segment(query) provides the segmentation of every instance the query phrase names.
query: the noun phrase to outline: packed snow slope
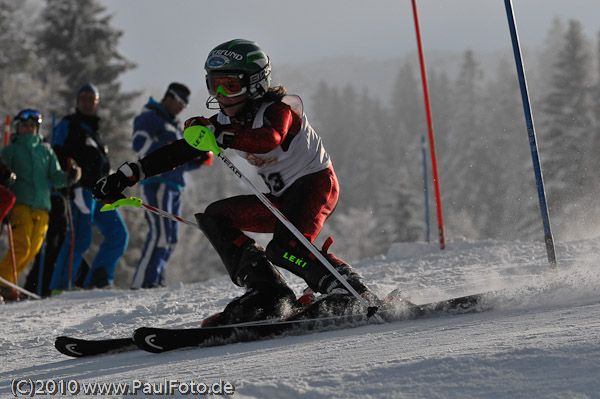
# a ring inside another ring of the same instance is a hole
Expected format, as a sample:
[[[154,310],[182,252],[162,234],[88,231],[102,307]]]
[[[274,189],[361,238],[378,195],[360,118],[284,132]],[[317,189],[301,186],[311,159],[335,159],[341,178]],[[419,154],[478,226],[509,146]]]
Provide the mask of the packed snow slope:
[[[433,244],[396,244],[385,257],[367,260],[355,265],[376,293],[383,295],[398,286],[414,302],[421,303],[466,294],[491,291],[487,299],[496,309],[485,313],[439,317],[386,324],[208,348],[183,350],[156,355],[139,351],[79,359],[65,357],[53,348],[54,337],[61,335],[95,338],[128,336],[138,326],[186,327],[198,325],[203,318],[223,308],[230,298],[241,293],[225,276],[202,283],[176,285],[162,289],[137,291],[101,290],[68,293],[49,299],[1,306],[0,341],[0,398],[12,398],[11,387],[20,380],[89,383],[118,383],[154,385],[158,391],[166,379],[199,384],[231,383],[234,398],[461,398],[600,398],[600,270],[599,266],[600,238],[557,244],[559,267],[554,273],[549,270],[544,243],[453,240],[443,252]],[[138,397],[183,397],[177,389],[168,395],[151,395],[138,388]],[[301,281],[289,277],[298,294],[303,287]],[[97,394],[96,397],[121,397],[121,394]],[[81,389],[75,397],[85,396]]]

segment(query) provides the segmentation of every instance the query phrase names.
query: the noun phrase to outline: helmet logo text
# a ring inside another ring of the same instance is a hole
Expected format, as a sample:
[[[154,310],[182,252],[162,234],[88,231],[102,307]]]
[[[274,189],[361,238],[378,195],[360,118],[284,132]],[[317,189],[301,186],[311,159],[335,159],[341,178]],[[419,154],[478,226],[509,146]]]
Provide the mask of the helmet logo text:
[[[211,52],[211,56],[221,56],[231,58],[240,61],[243,59],[243,56],[240,54],[230,50],[226,50],[222,49],[224,50],[215,50]]]
[[[221,56],[210,56],[206,62],[206,66],[210,68],[220,68],[225,66],[229,64],[229,58]]]

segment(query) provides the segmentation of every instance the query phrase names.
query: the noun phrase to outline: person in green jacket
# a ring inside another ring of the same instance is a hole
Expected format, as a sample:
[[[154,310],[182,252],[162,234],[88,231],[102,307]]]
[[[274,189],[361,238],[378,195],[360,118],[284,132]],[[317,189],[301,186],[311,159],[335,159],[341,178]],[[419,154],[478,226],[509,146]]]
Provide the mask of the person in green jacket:
[[[30,109],[26,109],[19,112],[14,119],[16,134],[12,138],[11,143],[0,151],[0,157],[7,167],[15,173],[16,178],[10,189],[16,197],[15,204],[10,213],[10,221],[14,230],[13,237],[17,276],[23,272],[41,248],[48,227],[51,187],[60,188],[66,187],[69,181],[74,182],[80,178],[81,174],[80,168],[73,167],[68,176],[62,169],[54,152],[51,147],[44,143],[39,133],[42,120],[42,116],[40,112]],[[0,276],[9,281],[13,281],[13,267],[10,252],[0,260]],[[0,295],[6,300],[13,300],[17,298],[17,291],[0,283]]]

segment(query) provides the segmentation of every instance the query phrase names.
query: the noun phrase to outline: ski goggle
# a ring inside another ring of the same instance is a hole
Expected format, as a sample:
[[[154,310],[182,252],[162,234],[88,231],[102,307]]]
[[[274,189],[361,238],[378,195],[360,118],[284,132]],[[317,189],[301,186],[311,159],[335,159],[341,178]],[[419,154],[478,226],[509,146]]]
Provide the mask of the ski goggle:
[[[15,122],[19,122],[23,121],[32,120],[38,124],[38,125],[42,123],[42,115],[39,111],[33,110],[27,109],[29,110],[24,110],[19,112],[15,117]]]
[[[216,97],[219,94],[225,97],[236,97],[246,93],[247,89],[244,85],[243,80],[243,74],[211,74],[206,74],[206,81],[209,93],[211,95]]]
[[[188,103],[174,90],[170,89],[172,90],[168,90],[168,93],[172,95],[175,99],[183,108],[187,107]]]

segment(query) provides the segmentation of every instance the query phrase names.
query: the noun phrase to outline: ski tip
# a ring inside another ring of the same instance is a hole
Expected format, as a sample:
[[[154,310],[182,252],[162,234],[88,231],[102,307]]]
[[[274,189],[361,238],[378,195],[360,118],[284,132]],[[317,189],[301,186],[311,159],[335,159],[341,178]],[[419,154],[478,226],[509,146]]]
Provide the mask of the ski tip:
[[[68,356],[75,357],[81,357],[86,356],[78,350],[78,345],[77,340],[66,336],[60,336],[56,338],[54,345],[59,352]]]

